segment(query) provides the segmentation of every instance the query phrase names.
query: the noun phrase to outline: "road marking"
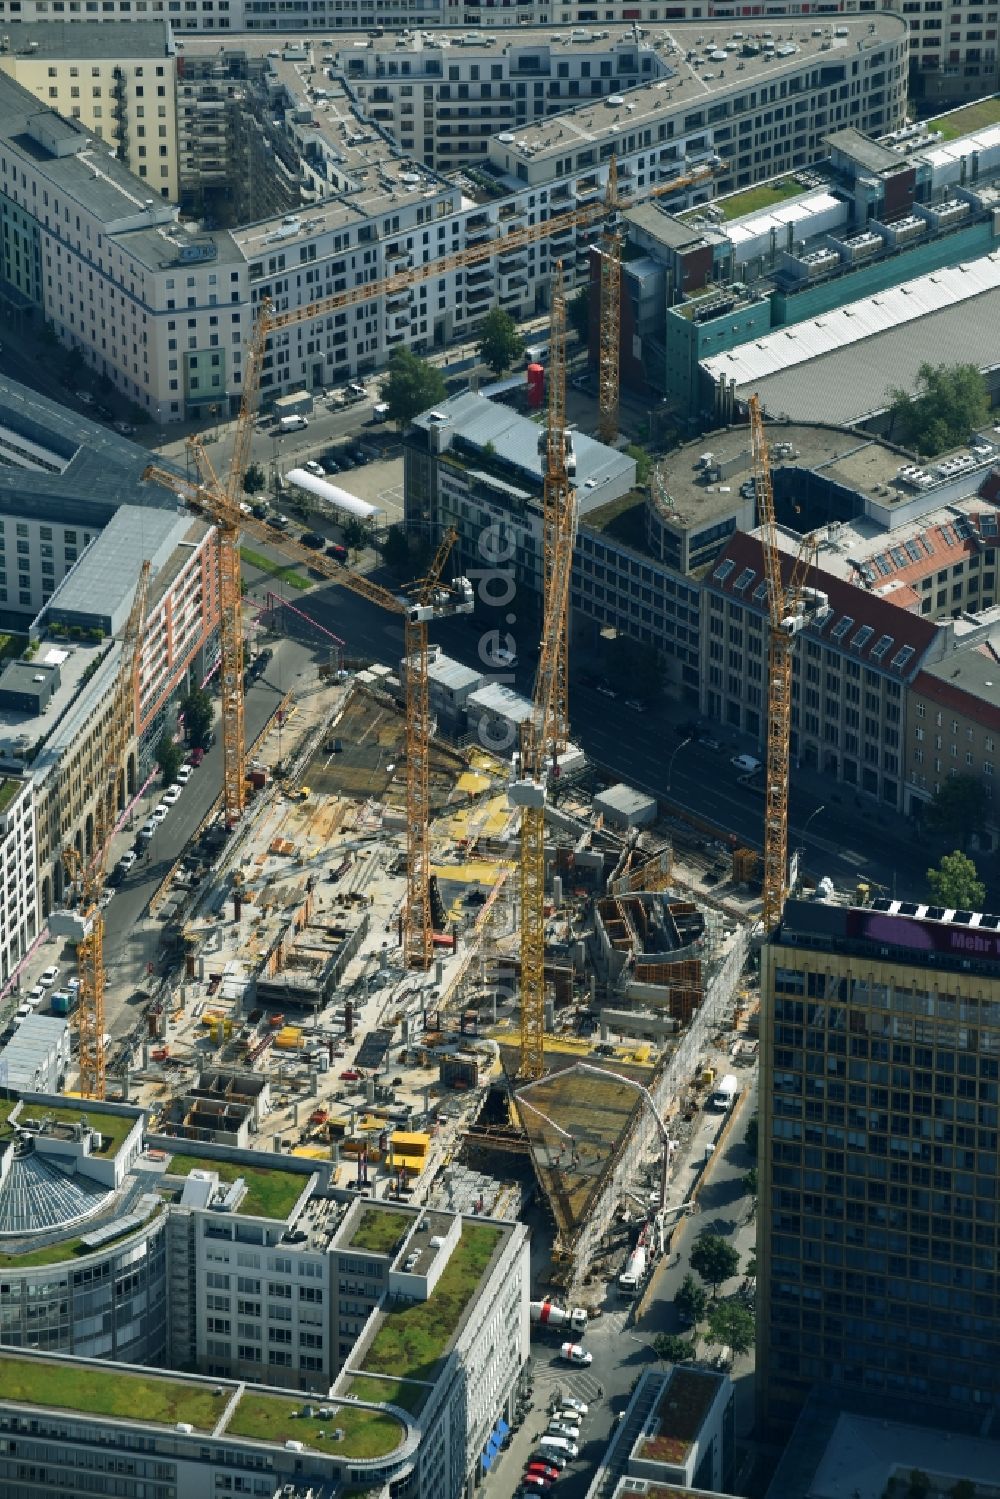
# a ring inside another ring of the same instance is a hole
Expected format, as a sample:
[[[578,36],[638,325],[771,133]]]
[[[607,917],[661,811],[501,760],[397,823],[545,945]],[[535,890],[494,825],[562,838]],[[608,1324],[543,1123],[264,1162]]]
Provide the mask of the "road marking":
[[[857,867],[864,865],[867,861],[867,857],[851,850],[847,850],[839,853],[837,856],[842,861]]]

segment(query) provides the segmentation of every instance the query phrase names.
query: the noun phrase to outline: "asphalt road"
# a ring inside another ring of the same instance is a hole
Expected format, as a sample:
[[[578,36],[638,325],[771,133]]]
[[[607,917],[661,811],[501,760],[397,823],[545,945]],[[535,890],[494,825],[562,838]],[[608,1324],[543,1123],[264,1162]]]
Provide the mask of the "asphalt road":
[[[746,1073],[747,1084],[725,1142],[709,1162],[699,1194],[700,1211],[687,1219],[674,1238],[671,1262],[661,1261],[655,1272],[649,1309],[636,1321],[634,1304],[620,1298],[614,1285],[609,1286],[601,1317],[588,1325],[583,1345],[593,1354],[593,1364],[587,1369],[570,1367],[558,1354],[564,1335],[555,1330],[532,1337],[533,1405],[486,1485],[487,1499],[509,1499],[516,1492],[524,1465],[545,1427],[549,1408],[556,1391],[575,1396],[588,1404],[588,1414],[581,1422],[580,1457],[566,1468],[556,1488],[560,1499],[582,1499],[607,1448],[618,1418],[627,1406],[635,1380],[645,1367],[658,1363],[651,1341],[660,1331],[682,1332],[672,1300],[690,1266],[689,1253],[702,1231],[717,1234],[735,1244],[741,1257],[740,1275],[719,1290],[722,1295],[737,1288],[756,1234],[741,1179],[753,1162],[743,1143],[746,1125],[756,1103],[756,1074]],[[736,1387],[736,1429],[738,1439],[745,1439],[753,1428],[752,1359],[748,1354],[731,1371]],[[699,1116],[689,1155],[701,1155],[705,1143],[715,1138],[722,1122],[719,1116]],[[544,1229],[532,1237],[532,1271],[544,1271],[549,1248],[549,1235]],[[682,1202],[692,1175],[679,1167],[671,1184],[670,1203]],[[623,1240],[620,1257],[624,1261],[627,1246]],[[542,1294],[541,1283],[532,1294]]]
[[[148,902],[175,861],[181,856],[218,796],[222,785],[222,735],[217,731],[216,740],[124,883],[120,886],[105,913],[105,961],[108,974],[112,1034],[117,1035],[130,1029],[133,1019],[125,1007],[129,995],[145,983],[147,964],[156,960],[161,924],[147,913]],[[311,653],[293,639],[273,643],[274,655],[265,675],[249,687],[246,697],[247,742],[255,740],[286,691],[291,690],[310,668]],[[134,806],[129,822],[115,838],[111,858],[114,862],[135,843],[136,833],[160,798],[162,788],[158,779]]]

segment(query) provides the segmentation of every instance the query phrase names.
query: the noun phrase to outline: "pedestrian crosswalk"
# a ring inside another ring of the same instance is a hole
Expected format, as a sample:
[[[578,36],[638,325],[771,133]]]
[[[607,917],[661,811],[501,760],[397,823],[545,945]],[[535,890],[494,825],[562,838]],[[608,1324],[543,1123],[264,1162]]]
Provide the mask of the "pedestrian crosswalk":
[[[539,1391],[545,1391],[549,1396],[558,1389],[561,1396],[572,1396],[589,1404],[600,1398],[602,1388],[598,1377],[589,1369],[573,1369],[568,1366],[553,1363],[536,1368],[535,1380]]]

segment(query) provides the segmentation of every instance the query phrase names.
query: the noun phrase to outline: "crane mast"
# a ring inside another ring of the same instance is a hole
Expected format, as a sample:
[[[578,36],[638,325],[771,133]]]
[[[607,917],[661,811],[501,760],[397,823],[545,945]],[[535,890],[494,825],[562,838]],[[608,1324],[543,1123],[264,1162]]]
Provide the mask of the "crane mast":
[[[827,605],[826,594],[804,586],[806,573],[816,554],[815,538],[804,536],[791,564],[787,585],[783,579],[768,448],[759,398],[755,395],[749,399],[753,475],[764,556],[769,618],[768,666],[763,899],[762,920],[765,933],[771,933],[780,921],[788,886],[788,813],[794,641],[810,617]]]
[[[618,435],[619,389],[621,266],[622,243],[617,218],[618,212],[617,159],[612,155],[609,164],[605,209],[604,231],[601,239],[600,274],[599,409],[598,436],[606,444],[613,444]]]
[[[118,787],[129,741],[135,728],[138,693],[139,647],[150,573],[150,562],[144,561],[124,633],[121,654],[111,696],[111,711],[99,777],[92,852],[88,860],[71,847],[64,851],[64,861],[71,878],[81,877],[81,910],[86,933],[76,949],[80,982],[77,1017],[80,1069],[80,1091],[83,1096],[103,1101],[106,1087],[104,1035],[105,1031],[105,974],[103,956],[104,920],[100,902],[104,887],[111,836],[114,827]]]
[[[557,770],[558,756],[567,741],[568,614],[575,525],[575,494],[569,478],[575,465],[565,422],[565,304],[560,263],[556,268],[552,293],[548,422],[544,440],[546,462],[543,501],[543,543],[544,581],[543,627],[531,714],[522,724],[519,757],[510,791],[511,805],[520,808],[521,994],[520,1077],[534,1079],[544,1071],[544,853],[546,784],[550,771]]]

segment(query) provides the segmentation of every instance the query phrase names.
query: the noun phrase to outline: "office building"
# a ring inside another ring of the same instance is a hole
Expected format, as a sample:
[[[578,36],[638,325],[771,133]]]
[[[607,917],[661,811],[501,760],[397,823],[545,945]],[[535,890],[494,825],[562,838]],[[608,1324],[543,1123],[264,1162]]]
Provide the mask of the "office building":
[[[879,1412],[881,1399],[905,1401],[910,1412],[933,1408],[935,1422],[957,1413],[972,1429],[987,1430],[1000,1400],[996,1195],[1000,1073],[1000,916],[881,900],[864,906],[792,899],[761,955],[760,1191],[758,1207],[757,1374],[761,1419],[772,1430],[791,1426],[814,1385],[829,1385],[863,1394],[869,1411]]]
[[[200,1392],[224,1380],[268,1387],[278,1423],[228,1424],[225,1446],[200,1449],[210,1475],[241,1465],[270,1473],[275,1452],[283,1453],[283,1477],[399,1484],[398,1493],[459,1495],[479,1480],[484,1453],[493,1453],[509,1422],[528,1351],[528,1235],[521,1224],[356,1198],[331,1186],[329,1163],[196,1144],[180,1151],[169,1136],[152,1137],[164,1158],[142,1157],[143,1115],[123,1104],[72,1105],[35,1093],[0,1103],[0,1228],[10,1236],[0,1295],[0,1339],[11,1349],[34,1347],[63,1355],[197,1371]],[[50,1414],[36,1426],[39,1457],[84,1471],[100,1443],[85,1389],[49,1402],[63,1411],[60,1426]],[[161,1477],[176,1476],[196,1453],[174,1415],[167,1435],[152,1408],[140,1402],[115,1430],[118,1450],[151,1450],[180,1465]],[[27,1406],[45,1406],[48,1387],[8,1364],[0,1381],[0,1429],[18,1431]],[[353,1418],[379,1425],[388,1440],[367,1451],[350,1440]],[[302,1409],[294,1391],[325,1392],[315,1403],[325,1409],[282,1429]],[[240,1436],[272,1442],[268,1459],[241,1460]],[[0,1488],[17,1475],[0,1451]],[[413,1353],[399,1329],[417,1324]],[[346,1445],[329,1429],[335,1407]],[[96,1487],[94,1493],[139,1493],[138,1489]],[[201,1478],[191,1493],[219,1493]],[[108,1378],[130,1378],[105,1366]]]
[[[905,811],[919,817],[949,776],[975,777],[984,791],[989,809],[985,825],[976,830],[975,836],[980,849],[995,845],[1000,818],[1000,809],[995,804],[997,746],[1000,741],[1000,698],[996,687],[1000,680],[1000,621],[996,607],[956,623],[954,648],[945,658],[930,664],[915,677],[907,702]]]
[[[5,983],[29,950],[39,931],[36,868],[36,837],[33,787],[30,779],[0,774],[0,887],[4,892],[0,922],[0,986]]]
[[[118,160],[155,192],[175,203],[178,199],[178,161],[174,79],[175,55],[167,22],[133,19],[79,27],[63,21],[4,22],[0,54],[0,70],[34,95],[39,103],[80,124],[100,140],[108,143]]]
[[[13,1036],[0,1051],[0,1077],[4,1088],[55,1094],[62,1090],[71,1062],[71,1038],[69,1021],[63,1018],[32,1013],[20,1018]]]

